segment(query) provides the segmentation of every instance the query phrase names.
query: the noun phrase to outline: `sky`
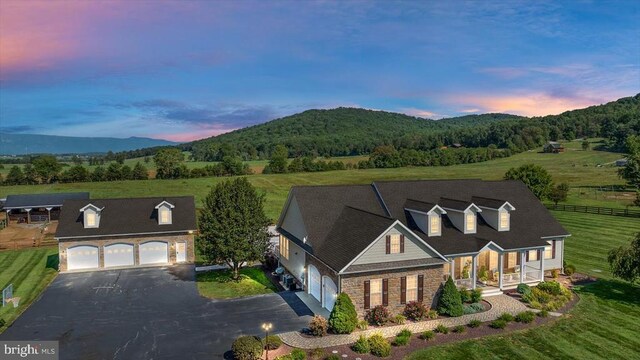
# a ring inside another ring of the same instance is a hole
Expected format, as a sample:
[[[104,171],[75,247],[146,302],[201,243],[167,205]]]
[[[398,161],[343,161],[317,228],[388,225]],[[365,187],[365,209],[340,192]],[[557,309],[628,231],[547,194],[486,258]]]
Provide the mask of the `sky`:
[[[78,136],[147,137],[184,141],[208,137],[310,109],[324,109],[345,106],[391,111],[432,119],[490,112],[540,116],[603,103],[640,93],[640,1],[632,1],[366,1],[167,1],[1,0],[0,5],[0,132]]]

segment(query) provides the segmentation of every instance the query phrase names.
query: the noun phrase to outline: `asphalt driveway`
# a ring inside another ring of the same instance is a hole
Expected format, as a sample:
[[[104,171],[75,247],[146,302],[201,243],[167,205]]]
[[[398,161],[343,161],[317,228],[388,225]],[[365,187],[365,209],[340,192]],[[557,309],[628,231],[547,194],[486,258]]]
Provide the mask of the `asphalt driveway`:
[[[200,297],[197,291],[193,266],[174,266],[165,268],[132,269],[68,274],[60,274],[45,291],[42,297],[17,319],[15,323],[0,336],[1,340],[60,340],[60,359],[221,359],[227,357],[233,339],[242,334],[261,335],[261,324],[267,321],[273,323],[276,332],[297,330],[307,325],[312,312],[292,293],[286,292],[234,300],[215,301]]]

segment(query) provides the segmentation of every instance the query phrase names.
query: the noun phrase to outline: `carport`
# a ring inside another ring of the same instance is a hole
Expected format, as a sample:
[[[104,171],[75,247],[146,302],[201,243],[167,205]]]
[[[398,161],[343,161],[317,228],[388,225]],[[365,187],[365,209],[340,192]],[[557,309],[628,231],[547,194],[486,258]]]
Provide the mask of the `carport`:
[[[25,194],[8,195],[4,207],[7,214],[7,221],[11,221],[31,223],[34,222],[49,222],[52,220],[58,220],[59,214],[65,200],[78,200],[89,199],[89,192],[74,192],[72,193]]]

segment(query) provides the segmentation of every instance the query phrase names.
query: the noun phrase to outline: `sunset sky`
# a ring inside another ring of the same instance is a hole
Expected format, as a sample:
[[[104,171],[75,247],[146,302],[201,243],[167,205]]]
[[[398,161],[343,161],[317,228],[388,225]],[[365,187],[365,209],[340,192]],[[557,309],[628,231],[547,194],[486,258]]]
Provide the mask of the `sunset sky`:
[[[1,0],[0,5],[0,132],[119,137],[142,136],[182,141],[206,137],[313,108],[348,106],[387,110],[433,119],[476,113],[501,112],[531,116],[551,114],[603,103],[640,92],[640,1],[567,1],[563,2],[523,1],[466,2],[460,1],[182,1],[63,1]]]

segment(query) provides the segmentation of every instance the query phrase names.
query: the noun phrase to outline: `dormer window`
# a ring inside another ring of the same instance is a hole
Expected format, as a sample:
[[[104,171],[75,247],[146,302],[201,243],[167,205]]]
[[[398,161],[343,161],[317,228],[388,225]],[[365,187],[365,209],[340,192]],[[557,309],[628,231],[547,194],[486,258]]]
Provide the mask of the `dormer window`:
[[[97,220],[97,216],[95,213],[91,212],[85,215],[86,223],[85,222],[85,227],[96,227]]]
[[[508,230],[510,226],[509,225],[510,215],[508,211],[501,211],[500,214],[499,222],[499,226],[500,230]]]
[[[411,216],[419,228],[430,237],[435,236],[440,236],[442,229],[442,215],[447,214],[447,212],[441,207],[435,204],[412,199],[408,199],[405,204],[404,208]]]
[[[158,215],[158,224],[160,225],[164,225],[171,224],[172,222],[172,210],[175,206],[170,203],[166,201],[163,201],[155,207],[157,209]]]
[[[83,213],[83,228],[98,228],[103,208],[100,208],[92,204],[89,204],[80,209],[80,212]]]
[[[477,225],[477,214],[483,211],[473,202],[462,200],[444,198],[440,198],[439,205],[446,211],[451,222],[457,229],[465,234],[472,234],[476,233]]]
[[[435,214],[431,214],[430,216],[429,214],[429,235],[433,235],[440,234],[441,232],[441,219],[439,215]]]
[[[515,207],[505,200],[496,199],[474,196],[471,200],[483,210],[482,216],[486,223],[497,231],[510,231],[510,213],[515,210]]]
[[[465,232],[475,232],[476,230],[476,217],[475,213],[471,212],[465,214]]]

